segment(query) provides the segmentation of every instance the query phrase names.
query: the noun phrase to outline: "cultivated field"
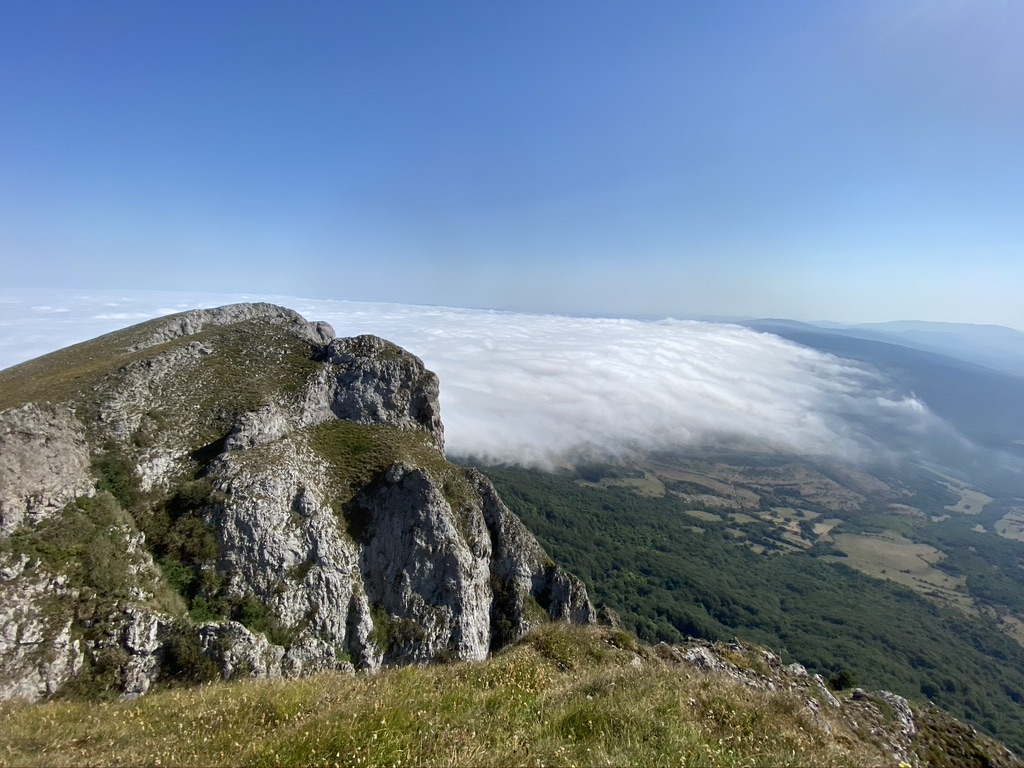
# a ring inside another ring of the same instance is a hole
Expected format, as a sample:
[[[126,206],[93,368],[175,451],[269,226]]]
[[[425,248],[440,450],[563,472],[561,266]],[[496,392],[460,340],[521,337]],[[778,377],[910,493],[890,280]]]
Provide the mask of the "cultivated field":
[[[967,592],[965,579],[951,576],[934,566],[946,557],[942,552],[928,545],[916,543],[891,531],[878,535],[836,534],[833,538],[836,546],[846,554],[846,558],[831,557],[827,559],[843,562],[870,576],[890,580],[912,589],[923,595],[975,616],[977,611]]]

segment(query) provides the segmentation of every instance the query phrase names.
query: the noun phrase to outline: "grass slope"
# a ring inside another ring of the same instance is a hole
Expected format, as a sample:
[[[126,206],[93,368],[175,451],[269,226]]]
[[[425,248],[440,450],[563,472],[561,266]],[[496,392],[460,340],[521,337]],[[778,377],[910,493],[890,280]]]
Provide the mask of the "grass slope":
[[[91,705],[75,702],[53,702],[41,705],[0,704],[0,765],[206,765],[557,765],[852,766],[885,763],[884,753],[834,714],[829,714],[829,735],[798,695],[751,691],[738,682],[668,662],[637,644],[632,636],[616,630],[571,628],[561,624],[548,626],[485,663],[391,669],[374,676],[325,675],[293,681],[252,681],[159,691],[130,703]]]

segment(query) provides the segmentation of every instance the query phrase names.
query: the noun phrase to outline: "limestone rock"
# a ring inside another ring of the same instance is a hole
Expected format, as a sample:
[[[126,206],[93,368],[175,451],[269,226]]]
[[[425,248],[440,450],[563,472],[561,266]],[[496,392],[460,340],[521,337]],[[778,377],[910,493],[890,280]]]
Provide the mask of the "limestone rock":
[[[244,414],[240,417],[227,437],[225,443],[225,450],[244,450],[276,440],[285,435],[291,427],[287,417],[276,404],[268,404],[257,411]]]
[[[311,405],[319,401],[319,408],[310,409],[321,414],[325,404],[336,418],[364,424],[383,424],[410,429],[424,429],[431,435],[437,448],[444,450],[444,435],[439,406],[439,383],[436,375],[427,370],[419,358],[376,336],[366,335],[352,338],[335,339],[324,351],[324,359],[330,366],[324,394],[311,399]]]
[[[99,441],[105,443],[132,444],[147,424],[150,413],[172,400],[168,390],[199,367],[205,357],[211,353],[210,348],[199,342],[191,342],[130,363],[118,371],[117,375],[97,388],[101,403],[97,428]],[[177,462],[167,462],[169,457],[178,457],[187,450],[187,435],[192,431],[190,422],[196,417],[195,410],[180,403],[177,409],[180,422],[172,433],[165,434],[154,456],[141,457],[140,465],[147,467],[138,473],[148,479],[146,490],[162,483],[167,474],[166,469],[172,469]]]
[[[0,681],[0,699],[18,699],[34,701],[54,693],[81,670],[84,659],[84,652],[80,642],[72,636],[73,612],[67,608],[77,597],[77,593],[68,587],[66,578],[54,574],[25,556],[0,555]]]
[[[132,345],[131,350],[137,351],[198,333],[208,326],[224,326],[245,321],[260,320],[287,327],[289,331],[304,338],[317,345],[325,345],[335,338],[334,329],[326,322],[309,323],[300,315],[292,310],[266,303],[241,303],[217,308],[193,310],[168,317],[157,325],[144,340]]]
[[[453,658],[478,660],[485,657],[490,647],[491,588],[489,582],[490,541],[479,512],[459,520],[429,474],[416,467],[398,463],[389,469],[380,485],[358,498],[359,513],[368,521],[361,561],[366,593],[372,604],[381,607],[376,623],[384,623],[384,658],[389,661],[427,662],[449,652]]]
[[[531,617],[527,607],[528,598],[535,600],[549,617],[568,620],[580,624],[596,623],[596,612],[581,581],[555,564],[524,525],[502,501],[490,480],[477,470],[470,470],[467,475],[480,500],[481,509],[492,543],[491,575],[493,583],[502,587],[495,603],[496,624],[500,630],[497,639],[501,642],[509,642],[520,637],[536,625],[539,617]]]
[[[107,612],[99,612],[85,622],[87,658],[93,668],[109,675],[113,680],[123,699],[133,699],[147,692],[160,675],[163,647],[172,626],[169,618],[140,606],[114,606]]]
[[[209,511],[209,521],[217,533],[221,551],[220,569],[228,576],[228,593],[241,597],[253,596],[266,605],[283,627],[303,627],[296,642],[304,648],[292,656],[286,668],[296,673],[336,667],[339,650],[369,669],[379,664],[378,653],[367,645],[369,630],[351,617],[353,607],[367,624],[370,610],[361,587],[358,547],[341,532],[333,510],[326,504],[322,481],[327,469],[321,460],[304,447],[282,440],[272,446],[273,462],[266,466],[255,453],[225,454],[212,473],[226,502]]]
[[[90,473],[90,450],[82,425],[70,407],[30,404],[0,412],[0,536],[8,536],[25,523],[33,525],[54,514],[75,497],[91,493],[94,486]]]
[[[0,532],[3,536],[57,514],[80,514],[85,538],[70,543],[84,554],[99,546],[89,569],[55,561],[59,573],[28,557],[3,554],[0,572],[0,687],[4,696],[44,699],[82,672],[91,685],[110,685],[125,698],[143,695],[161,676],[216,670],[224,678],[291,676],[326,670],[377,669],[383,663],[418,663],[441,659],[481,659],[545,620],[593,623],[596,615],[581,581],[555,564],[482,476],[446,462],[437,377],[417,357],[374,335],[338,340],[328,324],[308,322],[291,310],[267,304],[242,304],[188,312],[127,329],[20,369],[20,375],[38,377],[86,362],[80,389],[61,404],[23,404],[0,414]],[[93,460],[121,495],[104,492],[87,505],[63,508],[78,497],[94,493]],[[223,619],[194,625],[186,613],[185,600]],[[339,421],[362,425],[355,430],[330,430]],[[106,369],[95,361],[100,354],[111,357]],[[75,410],[95,415],[82,424]],[[74,540],[75,524],[60,534]]]
[[[228,680],[240,677],[271,678],[281,676],[285,648],[271,644],[264,635],[252,632],[236,621],[205,623],[198,628],[199,641],[202,649],[215,663],[222,678]]]

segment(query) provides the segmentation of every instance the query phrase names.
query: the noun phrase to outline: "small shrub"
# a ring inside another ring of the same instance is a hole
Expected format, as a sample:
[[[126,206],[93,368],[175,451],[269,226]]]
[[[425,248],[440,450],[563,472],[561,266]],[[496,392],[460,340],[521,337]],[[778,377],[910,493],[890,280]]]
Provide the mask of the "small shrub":
[[[166,646],[162,668],[162,672],[168,679],[178,682],[198,684],[219,679],[220,675],[216,664],[204,654],[194,627],[187,623],[179,623],[173,629]]]
[[[132,578],[122,536],[112,537],[110,530],[100,532],[91,539],[85,547],[82,557],[83,576],[86,583],[96,589],[99,594],[110,597],[127,597],[130,593]]]
[[[231,617],[253,632],[263,633],[274,645],[288,646],[294,638],[295,630],[285,626],[274,613],[271,608],[254,596],[249,595],[243,598],[235,599],[231,612]]]
[[[198,595],[191,603],[189,610],[189,615],[192,620],[197,623],[201,623],[222,620],[226,617],[227,611],[222,601],[212,601]]]
[[[134,471],[135,465],[119,447],[112,443],[105,448],[104,452],[94,457],[92,461],[92,469],[97,478],[96,485],[97,489],[110,493],[124,508],[129,509],[135,506],[139,498],[139,483]]]
[[[392,616],[381,606],[375,606],[370,609],[373,623],[372,640],[385,655],[398,653],[409,646],[423,642],[427,636],[423,627],[414,620],[402,617]]]
[[[168,584],[177,592],[182,595],[190,594],[192,584],[197,580],[194,571],[175,557],[168,556],[160,560],[160,566],[164,577]]]
[[[114,699],[119,693],[121,689],[122,668],[128,660],[128,654],[120,647],[101,648],[87,654],[82,669],[60,689],[59,698],[88,700],[93,702]]]
[[[852,673],[848,670],[844,668],[832,674],[828,679],[828,684],[831,689],[837,691],[847,690],[852,688],[856,685],[856,681]]]
[[[307,560],[298,565],[291,568],[288,572],[288,577],[290,580],[300,584],[304,582],[308,574],[312,569],[315,563]]]

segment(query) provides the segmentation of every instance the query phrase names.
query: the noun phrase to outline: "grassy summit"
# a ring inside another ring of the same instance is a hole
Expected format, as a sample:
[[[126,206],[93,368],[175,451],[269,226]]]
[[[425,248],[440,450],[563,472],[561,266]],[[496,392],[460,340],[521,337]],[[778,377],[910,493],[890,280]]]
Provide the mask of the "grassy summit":
[[[32,706],[6,704],[0,711],[0,765],[562,765],[851,766],[896,764],[884,733],[896,728],[893,711],[880,700],[832,709],[822,693],[810,704],[807,688],[757,690],[738,680],[673,660],[670,649],[640,646],[628,633],[606,629],[580,629],[554,623],[484,663],[390,669],[376,675],[324,675],[300,680],[250,681],[156,692],[132,703],[93,705],[65,701]],[[923,764],[967,764],[950,751],[959,735],[937,720],[936,727],[926,731],[907,758]],[[1009,757],[991,741],[962,738],[960,758],[974,757],[996,764]],[[748,647],[721,651],[756,680],[764,651]]]

